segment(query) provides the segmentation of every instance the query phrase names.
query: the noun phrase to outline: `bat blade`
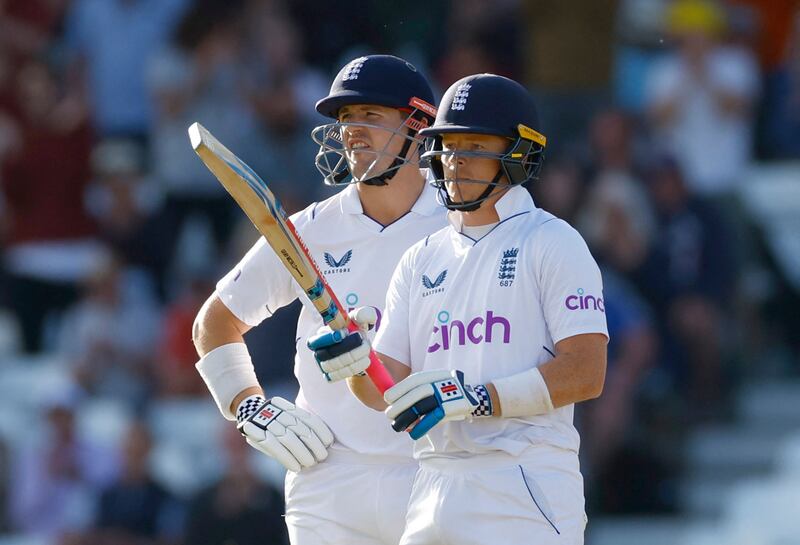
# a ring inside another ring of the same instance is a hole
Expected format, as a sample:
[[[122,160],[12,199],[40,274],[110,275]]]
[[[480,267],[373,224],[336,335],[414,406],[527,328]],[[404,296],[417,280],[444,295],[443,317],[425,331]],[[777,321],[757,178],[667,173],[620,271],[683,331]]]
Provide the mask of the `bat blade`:
[[[188,130],[192,147],[204,163],[239,205],[276,254],[298,284],[308,296],[326,324],[335,329],[357,330],[358,326],[351,321],[322,274],[313,258],[277,199],[263,180],[246,164],[221,143],[199,123],[193,123]],[[370,352],[371,365],[366,372],[381,393],[393,385],[393,380],[375,354]]]

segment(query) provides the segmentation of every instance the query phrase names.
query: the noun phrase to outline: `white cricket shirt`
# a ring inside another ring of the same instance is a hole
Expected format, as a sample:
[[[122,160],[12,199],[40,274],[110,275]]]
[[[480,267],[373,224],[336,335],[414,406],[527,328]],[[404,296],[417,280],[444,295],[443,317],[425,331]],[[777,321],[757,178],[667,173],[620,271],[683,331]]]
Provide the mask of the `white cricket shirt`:
[[[413,372],[437,369],[461,369],[469,384],[483,384],[524,371],[552,359],[556,342],[581,333],[607,333],[600,271],[581,236],[565,222],[536,207],[526,189],[514,186],[495,203],[501,221],[487,234],[476,241],[461,233],[458,215],[450,214],[451,225],[420,241],[406,252],[395,271],[387,295],[383,323],[375,343],[376,350],[410,366]],[[462,457],[499,450],[518,455],[531,444],[546,444],[577,452],[580,438],[573,425],[573,404],[542,415],[525,418],[481,418],[468,422],[451,422],[435,426],[424,438],[416,442],[414,455],[420,458],[445,455]]]
[[[323,325],[318,313],[262,237],[242,259],[217,285],[217,294],[234,315],[253,327],[299,297],[303,305],[298,321],[294,372],[301,387],[295,404],[323,418],[337,438],[333,448],[343,447],[366,454],[411,456],[412,445],[407,435],[394,432],[383,414],[363,406],[350,392],[345,382],[327,383],[305,341]],[[391,275],[401,256],[411,245],[446,225],[446,209],[436,203],[436,191],[426,183],[422,194],[407,214],[385,227],[364,215],[356,186],[351,185],[335,195],[291,216],[291,220],[341,303],[349,310],[362,306],[374,306],[381,313]],[[377,328],[383,326],[379,318]],[[264,385],[268,394],[270,385]]]

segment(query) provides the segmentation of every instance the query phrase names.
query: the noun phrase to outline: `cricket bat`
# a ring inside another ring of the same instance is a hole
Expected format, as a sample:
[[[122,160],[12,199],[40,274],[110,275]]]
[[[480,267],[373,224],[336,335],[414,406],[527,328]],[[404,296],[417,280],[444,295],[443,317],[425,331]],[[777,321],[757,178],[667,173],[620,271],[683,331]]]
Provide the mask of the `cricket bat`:
[[[358,326],[352,321],[321,273],[319,268],[279,202],[267,185],[252,169],[229,150],[199,123],[195,122],[189,127],[188,132],[192,147],[204,163],[239,205],[276,254],[297,283],[307,295],[326,325],[334,329],[358,330]],[[371,364],[367,370],[367,374],[378,389],[382,393],[394,384],[391,376],[372,350],[370,356]]]

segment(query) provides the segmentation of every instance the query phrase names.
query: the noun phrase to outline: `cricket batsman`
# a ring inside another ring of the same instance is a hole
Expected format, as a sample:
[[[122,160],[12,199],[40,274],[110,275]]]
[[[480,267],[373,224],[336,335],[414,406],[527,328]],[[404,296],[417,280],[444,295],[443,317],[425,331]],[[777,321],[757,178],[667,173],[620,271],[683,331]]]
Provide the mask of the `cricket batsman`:
[[[406,434],[393,433],[382,416],[364,406],[348,392],[345,382],[330,383],[335,377],[317,363],[305,340],[323,325],[318,313],[262,237],[220,282],[195,319],[193,337],[200,359],[196,366],[224,417],[236,423],[250,445],[281,462],[288,470],[285,484],[286,520],[292,545],[397,545],[402,532],[411,486],[417,467],[412,455],[413,443]],[[313,130],[312,137],[321,146],[315,161],[326,183],[345,187],[337,194],[290,217],[335,293],[351,308],[359,307],[358,323],[380,328],[382,307],[391,275],[402,254],[415,242],[446,225],[446,210],[437,203],[436,190],[425,182],[426,170],[419,169],[419,156],[423,148],[419,131],[432,123],[436,112],[432,89],[424,76],[412,64],[391,55],[371,55],[354,59],[342,68],[331,85],[330,93],[316,104],[317,111],[334,120]],[[304,305],[297,325],[297,348],[294,371],[300,387],[296,402],[269,395],[258,382],[242,335],[299,297]],[[347,368],[342,375],[362,373],[368,365]]]
[[[582,544],[586,521],[582,478],[578,462],[579,436],[573,425],[573,404],[596,397],[602,392],[606,365],[607,332],[600,271],[581,236],[567,223],[536,207],[523,184],[537,177],[547,139],[541,134],[535,103],[525,88],[508,78],[483,73],[458,80],[444,93],[434,125],[420,132],[429,139],[427,153],[441,199],[449,210],[449,226],[412,245],[399,262],[388,289],[382,325],[374,342],[381,359],[399,383],[381,395],[368,381],[358,375],[348,379],[351,389],[365,404],[384,410],[396,431],[410,430],[420,465],[414,484],[401,545],[459,544]],[[370,343],[357,332],[336,343],[331,331],[324,328],[309,341],[323,365],[332,370],[356,366],[362,355],[354,350],[336,350],[336,345]]]

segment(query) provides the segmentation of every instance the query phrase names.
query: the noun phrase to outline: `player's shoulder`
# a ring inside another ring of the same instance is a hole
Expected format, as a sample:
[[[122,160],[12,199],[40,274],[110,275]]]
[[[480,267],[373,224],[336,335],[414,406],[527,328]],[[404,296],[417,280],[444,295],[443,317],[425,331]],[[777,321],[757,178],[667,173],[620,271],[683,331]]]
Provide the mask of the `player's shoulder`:
[[[553,248],[560,249],[582,248],[586,246],[584,239],[576,229],[566,221],[544,210],[537,208],[533,214],[527,219],[528,223],[527,231],[529,235],[529,241],[536,248],[543,252]]]
[[[408,266],[412,267],[424,260],[428,256],[436,255],[438,248],[445,244],[450,244],[448,242],[452,228],[448,225],[424,237],[409,247],[405,252],[402,261]]]
[[[311,226],[337,219],[341,216],[341,192],[320,201],[311,203],[305,208],[291,215],[290,218],[292,222],[298,230],[303,230]]]

